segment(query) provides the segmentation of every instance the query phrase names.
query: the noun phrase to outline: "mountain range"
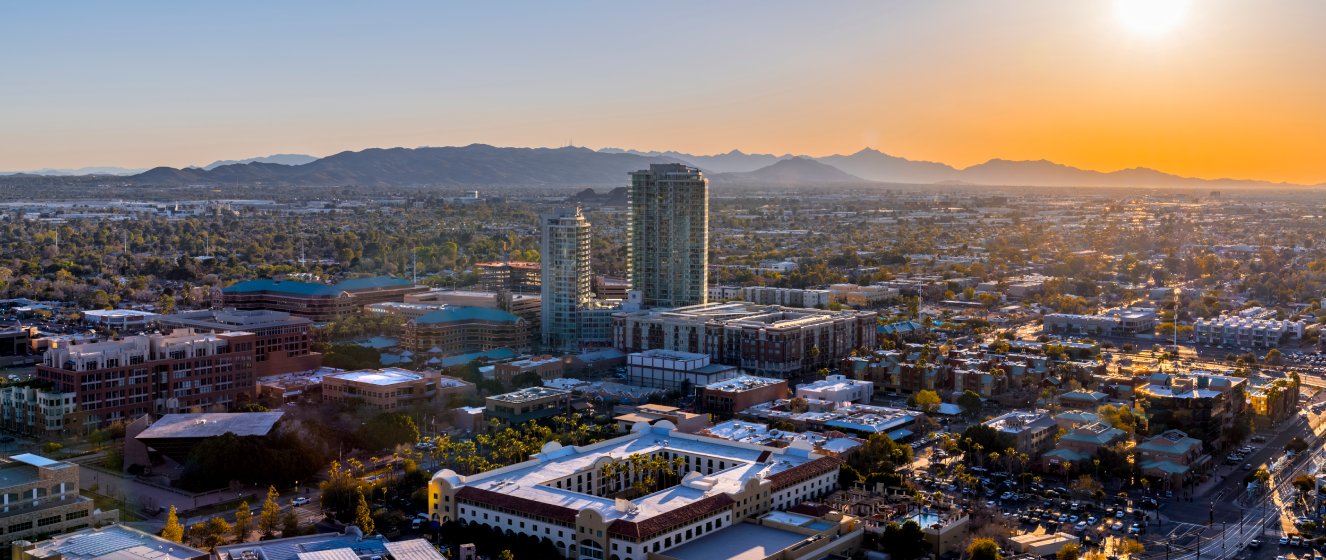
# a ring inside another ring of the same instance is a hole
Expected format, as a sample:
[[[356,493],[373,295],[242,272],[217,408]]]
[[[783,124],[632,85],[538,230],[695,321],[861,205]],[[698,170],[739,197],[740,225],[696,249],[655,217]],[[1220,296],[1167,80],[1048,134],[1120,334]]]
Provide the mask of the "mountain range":
[[[993,160],[961,169],[943,163],[902,158],[868,148],[851,154],[814,157],[797,155],[749,154],[736,150],[711,156],[674,152],[647,152],[610,148],[595,151],[584,147],[520,148],[473,144],[459,147],[380,148],[343,152],[322,158],[293,154],[281,154],[235,161],[218,161],[203,167],[160,167],[122,177],[125,182],[143,185],[220,185],[253,184],[300,186],[442,186],[465,187],[504,186],[620,186],[627,181],[626,174],[654,163],[686,163],[704,170],[716,185],[812,185],[882,183],[923,185],[952,184],[1003,186],[1087,187],[1254,187],[1301,186],[1252,180],[1188,178],[1146,168],[1135,168],[1109,172],[1086,170],[1044,160],[1032,161]],[[86,174],[110,174],[114,168],[87,168]]]

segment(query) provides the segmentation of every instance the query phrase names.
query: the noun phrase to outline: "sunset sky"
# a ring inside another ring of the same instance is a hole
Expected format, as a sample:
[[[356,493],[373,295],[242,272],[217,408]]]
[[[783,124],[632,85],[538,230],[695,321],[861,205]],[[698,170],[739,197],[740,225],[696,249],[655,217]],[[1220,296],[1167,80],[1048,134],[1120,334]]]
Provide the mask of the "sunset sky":
[[[763,1],[575,2],[68,2],[5,2],[0,11],[0,170],[111,165],[131,167],[178,166],[277,153],[327,154],[366,147],[462,145],[477,142],[508,146],[605,146],[704,153],[742,151],[820,155],[851,153],[868,146],[899,156],[967,166],[991,159],[1045,159],[1098,171],[1143,166],[1189,176],[1251,178],[1302,183],[1326,183],[1326,1],[1151,0],[1135,7],[1137,0],[918,0],[906,2]]]

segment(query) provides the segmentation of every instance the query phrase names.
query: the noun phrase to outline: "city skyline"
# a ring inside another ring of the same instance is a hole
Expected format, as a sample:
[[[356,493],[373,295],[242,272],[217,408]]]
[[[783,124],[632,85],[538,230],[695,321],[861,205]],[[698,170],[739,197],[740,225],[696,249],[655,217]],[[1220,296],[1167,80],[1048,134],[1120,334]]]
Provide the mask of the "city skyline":
[[[1117,0],[1092,2],[978,3],[842,5],[837,9],[779,3],[761,4],[759,13],[734,5],[628,5],[605,11],[586,5],[524,5],[499,15],[493,7],[402,4],[386,9],[290,3],[262,10],[195,5],[136,10],[88,4],[77,11],[33,4],[0,8],[0,44],[14,54],[0,97],[9,107],[0,144],[0,169],[8,171],[105,165],[136,167],[203,165],[214,160],[296,152],[323,155],[372,147],[432,145],[583,146],[708,153],[847,154],[868,146],[898,156],[965,167],[991,159],[1046,160],[1102,172],[1143,166],[1195,178],[1243,178],[1318,185],[1326,175],[1314,156],[1326,148],[1326,111],[1317,103],[1326,89],[1317,69],[1326,61],[1312,34],[1326,7],[1307,3],[1256,4],[1234,1],[1141,3]],[[667,29],[668,40],[637,40],[652,28]]]

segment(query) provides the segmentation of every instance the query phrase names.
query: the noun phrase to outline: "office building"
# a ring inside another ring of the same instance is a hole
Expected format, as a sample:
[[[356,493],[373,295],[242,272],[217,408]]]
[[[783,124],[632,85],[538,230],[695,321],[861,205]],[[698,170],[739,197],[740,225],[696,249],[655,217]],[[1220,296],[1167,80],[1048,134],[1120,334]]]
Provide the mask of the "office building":
[[[1282,341],[1289,339],[1302,339],[1307,325],[1300,321],[1286,321],[1227,315],[1209,319],[1198,319],[1193,326],[1193,334],[1198,343],[1204,345],[1221,345],[1233,348],[1257,348],[1261,349],[1279,346]]]
[[[255,374],[260,377],[315,370],[321,366],[322,355],[312,351],[311,320],[280,311],[221,309],[213,310],[192,311],[161,316],[158,321],[163,328],[189,328],[198,333],[251,332],[255,337]]]
[[[19,454],[0,462],[0,494],[3,498],[3,505],[0,509],[0,525],[6,542],[38,540],[47,536],[84,528],[100,522],[117,520],[118,512],[94,514],[95,507],[92,499],[80,495],[80,467],[73,462],[57,461],[33,454]]]
[[[262,309],[286,312],[318,322],[324,322],[355,313],[364,306],[374,303],[393,301],[403,301],[406,295],[429,291],[427,287],[415,285],[407,280],[390,277],[372,277],[345,280],[333,285],[298,281],[261,279],[239,282],[215,292],[213,306],[221,308],[229,307],[244,310]]]
[[[1196,372],[1188,375],[1154,374],[1148,377],[1148,383],[1136,388],[1137,397],[1146,400],[1150,426],[1181,429],[1196,439],[1216,446],[1221,439],[1232,427],[1247,405],[1247,392],[1248,380],[1244,378]]]
[[[707,303],[708,243],[708,181],[699,170],[682,164],[651,164],[649,169],[631,173],[631,186],[629,192],[629,231],[628,235],[629,271],[632,289],[642,292],[642,302],[645,307],[678,307]]]
[[[564,447],[552,441],[527,462],[466,476],[445,469],[433,475],[428,488],[430,517],[441,522],[456,520],[468,525],[481,525],[551,541],[562,557],[634,560],[663,557],[682,558],[714,558],[718,548],[690,551],[684,547],[749,519],[828,495],[836,489],[840,460],[813,453],[804,441],[785,448],[772,448],[682,433],[663,421],[653,427],[641,422],[627,435],[586,446]],[[675,477],[633,467],[633,457],[658,458],[679,463]],[[643,495],[632,498],[631,486],[647,478],[654,482]],[[689,551],[673,556],[659,556],[675,549]],[[829,535],[814,540],[840,541]],[[604,469],[609,462],[620,468]]]
[[[592,296],[592,277],[590,263],[590,225],[579,208],[563,208],[541,218],[542,242],[542,342],[545,348],[569,352],[578,349],[581,335],[579,311],[589,306]]]
[[[474,307],[498,309],[517,315],[526,321],[531,335],[530,340],[538,340],[541,335],[541,317],[542,311],[541,294],[518,294],[510,292],[499,292],[464,290],[430,290],[430,291],[407,295],[404,304],[444,305],[458,307]],[[429,309],[420,315],[437,309]]]
[[[432,402],[447,404],[454,398],[462,398],[474,394],[475,388],[474,384],[455,378],[441,375],[436,372],[424,371],[418,372],[396,368],[385,368],[378,370],[361,370],[327,375],[322,378],[322,392],[324,401],[335,402],[359,402],[382,411],[392,411]]]
[[[223,411],[256,397],[255,354],[255,336],[249,332],[197,333],[182,328],[169,334],[136,335],[119,340],[65,345],[57,344],[47,351],[37,369],[36,378],[50,384],[53,392],[74,393],[79,412],[82,416],[81,429],[88,431],[145,414],[212,411]]]
[[[89,326],[106,330],[113,330],[122,333],[140,332],[147,329],[159,316],[158,314],[139,310],[125,309],[106,310],[83,310],[83,323]]]
[[[480,285],[482,290],[495,292],[506,291],[518,293],[539,293],[541,284],[541,264],[537,262],[530,262],[505,260],[503,261],[475,263],[475,267],[480,276]]]
[[[570,411],[571,392],[548,387],[529,387],[508,393],[485,397],[485,417],[498,419],[511,424],[560,415]]]
[[[562,378],[568,363],[560,357],[547,355],[531,356],[515,360],[500,362],[493,365],[492,378],[503,383],[509,383],[517,376],[527,373],[533,373],[543,380],[548,380]]]
[[[613,323],[613,346],[628,353],[657,349],[708,354],[713,363],[734,366],[753,374],[780,377],[787,377],[824,368],[835,368],[855,350],[870,350],[876,347],[876,313],[868,311],[833,311],[761,305],[741,302],[698,305],[673,309],[658,309],[616,313]]]
[[[842,375],[830,375],[824,379],[801,385],[796,388],[795,396],[810,399],[822,400],[837,403],[850,402],[869,403],[873,396],[874,385],[871,381],[855,380]]]
[[[637,386],[659,388],[670,390],[679,390],[686,386],[696,388],[735,378],[740,375],[740,370],[732,366],[712,364],[707,354],[691,353],[655,349],[627,355],[627,383]]]
[[[1061,334],[1127,336],[1152,333],[1156,326],[1156,312],[1151,308],[1121,308],[1109,310],[1097,315],[1090,315],[1055,313],[1045,315],[1043,320],[1044,330],[1051,333]]]
[[[1203,444],[1201,440],[1191,437],[1182,430],[1172,429],[1147,439],[1136,446],[1137,456],[1136,460],[1142,476],[1157,480],[1161,483],[1152,486],[1158,489],[1177,490],[1190,483],[1194,483],[1198,477],[1212,468],[1211,456],[1203,451]]]
[[[710,384],[703,387],[700,402],[704,410],[718,414],[727,415],[738,413],[759,404],[787,398],[789,392],[787,380],[747,376],[741,376],[735,378]]]
[[[447,355],[479,352],[502,348],[522,351],[529,348],[527,322],[512,313],[490,308],[460,307],[446,307],[411,320],[406,323],[403,334],[403,344],[415,352]]]
[[[395,542],[390,542],[381,535],[364,536],[357,526],[350,525],[341,533],[322,533],[231,544],[216,547],[213,556],[214,560],[445,560],[432,544],[423,539],[413,539]],[[464,560],[463,554],[459,559]]]

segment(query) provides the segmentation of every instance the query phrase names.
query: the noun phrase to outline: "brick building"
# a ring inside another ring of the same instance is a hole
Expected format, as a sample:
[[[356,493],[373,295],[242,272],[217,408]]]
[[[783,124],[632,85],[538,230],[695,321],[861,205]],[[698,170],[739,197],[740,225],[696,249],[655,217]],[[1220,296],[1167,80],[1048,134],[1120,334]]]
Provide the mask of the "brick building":
[[[54,392],[71,393],[82,416],[82,430],[90,430],[149,413],[158,414],[197,411],[223,411],[254,398],[256,393],[255,358],[255,335],[247,332],[203,334],[184,329],[167,334],[139,335],[111,341],[52,346],[36,369],[36,379],[48,383]]]
[[[353,278],[333,285],[297,281],[260,279],[240,282],[224,288],[213,294],[213,307],[228,307],[244,310],[264,309],[285,312],[320,322],[329,321],[338,317],[354,313],[365,305],[393,301],[404,301],[406,295],[429,291],[427,287],[415,285],[407,280],[389,277]]]
[[[314,370],[321,366],[321,355],[311,351],[312,339],[310,334],[311,320],[280,311],[223,309],[184,312],[160,317],[159,325],[169,328],[190,328],[199,333],[249,332],[255,334],[255,374],[260,377]]]

